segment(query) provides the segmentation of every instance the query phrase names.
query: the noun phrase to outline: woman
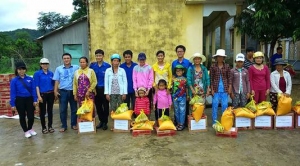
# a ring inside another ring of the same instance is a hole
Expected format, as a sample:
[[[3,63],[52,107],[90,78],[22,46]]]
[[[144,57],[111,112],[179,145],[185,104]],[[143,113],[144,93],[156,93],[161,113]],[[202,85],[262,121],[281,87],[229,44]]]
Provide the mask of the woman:
[[[97,80],[96,75],[93,69],[90,69],[88,66],[88,61],[87,57],[82,57],[79,59],[80,67],[74,74],[73,85],[73,90],[74,100],[78,102],[80,108],[80,105],[81,107],[83,101],[87,98],[92,99],[94,100],[95,93],[94,95],[96,84],[97,86]]]
[[[46,58],[42,58],[40,61],[40,70],[35,72],[34,75],[34,80],[36,87],[36,92],[38,97],[40,113],[40,117],[42,129],[43,134],[51,133],[55,132],[52,126],[53,118],[53,106],[55,97],[54,96],[54,80],[52,80],[53,76],[53,71],[52,73],[49,69],[49,60]],[[48,115],[48,129],[47,129],[45,121],[45,116],[46,112]]]
[[[32,127],[34,123],[34,114],[35,106],[37,106],[37,99],[36,86],[35,86],[33,78],[30,77],[25,74],[27,70],[26,66],[23,62],[19,62],[14,66],[16,66],[15,73],[16,77],[11,80],[10,87],[10,102],[11,108],[13,112],[18,111],[20,124],[25,134],[25,137],[28,138],[37,134],[32,128]],[[28,124],[26,121],[26,116],[28,120]]]
[[[153,86],[157,92],[157,87],[159,80],[163,79],[164,80],[167,82],[167,89],[169,93],[172,86],[172,73],[171,64],[167,62],[164,61],[165,56],[165,52],[161,50],[159,50],[156,54],[157,59],[158,61],[152,66],[154,73],[154,81]]]
[[[269,93],[270,85],[270,73],[269,68],[265,65],[263,63],[264,54],[261,52],[255,52],[253,56],[254,62],[255,63],[251,66],[250,66],[248,70],[249,74],[250,86],[252,95],[254,95],[254,99],[257,104],[263,101],[266,101],[266,97]]]
[[[124,69],[119,67],[121,59],[121,56],[118,54],[112,54],[111,59],[112,67],[108,68],[105,73],[104,84],[104,94],[106,95],[106,99],[110,102],[110,110],[112,111],[116,111],[117,107],[126,99],[127,89],[127,81],[126,74]],[[103,124],[105,127],[107,130],[107,124]]]
[[[279,59],[276,59],[274,64],[276,69],[276,70],[272,72],[270,78],[271,82],[270,97],[270,102],[272,103],[272,107],[275,112],[277,109],[278,100],[277,99],[277,94],[280,93],[288,97],[291,95],[292,83],[290,73],[282,69],[287,65],[282,58],[277,58]]]
[[[187,80],[189,92],[189,96],[190,98],[194,96],[194,95],[198,95],[204,99],[205,102],[205,97],[209,95],[210,79],[207,68],[201,63],[204,63],[206,61],[206,57],[205,56],[200,54],[201,53],[195,53],[190,59],[190,61],[193,65],[188,68],[187,75]]]

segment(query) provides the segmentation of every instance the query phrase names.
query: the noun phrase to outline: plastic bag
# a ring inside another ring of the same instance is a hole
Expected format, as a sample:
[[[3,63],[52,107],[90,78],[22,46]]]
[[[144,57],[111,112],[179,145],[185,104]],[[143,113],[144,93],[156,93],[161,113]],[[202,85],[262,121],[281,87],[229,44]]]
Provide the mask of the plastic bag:
[[[253,100],[253,95],[250,96],[251,101],[244,107],[247,108],[254,113],[257,111],[257,107],[256,106],[254,98]]]
[[[159,130],[176,130],[176,128],[172,121],[171,120],[167,120],[167,121],[162,122],[158,129]]]
[[[190,100],[189,104],[192,105],[194,105],[196,103],[204,103],[204,99],[198,95],[196,95]]]
[[[81,107],[78,109],[76,114],[78,115],[82,115],[89,112],[93,112],[94,108],[94,103],[92,99],[85,99],[82,103]]]
[[[142,122],[138,123],[132,122],[131,125],[134,126],[130,129],[135,130],[153,130],[153,126],[155,123],[155,121],[145,121],[147,122]]]
[[[169,120],[171,120],[169,116],[165,115],[164,116],[165,109],[162,110],[162,115],[158,120],[158,122],[159,126],[160,126],[162,122]]]
[[[115,112],[115,114],[119,114],[127,111],[128,109],[127,103],[124,103],[120,104],[120,105]]]
[[[192,107],[192,115],[196,122],[197,122],[201,119],[205,106],[203,103],[195,103]]]
[[[83,119],[88,121],[92,121],[93,119],[93,111],[91,111],[84,114],[78,116],[80,117],[78,118]]]
[[[148,117],[147,116],[144,112],[145,111],[141,110],[139,115],[136,117],[135,122],[135,123],[146,122],[144,121],[149,121]]]
[[[272,104],[270,102],[264,101],[262,102],[257,105],[257,109],[256,116],[268,115],[271,116],[275,115],[275,112],[272,108]]]
[[[125,120],[131,120],[131,119],[133,112],[132,110],[128,110],[125,112],[117,114],[113,111],[111,111],[111,117],[112,119]]]
[[[264,101],[260,103],[257,105],[257,110],[267,109],[268,108],[272,108],[272,106],[271,102]]]
[[[290,113],[292,109],[292,98],[284,96],[285,95],[279,94],[278,95],[278,102],[277,111],[277,115],[284,115]]]
[[[233,110],[236,117],[242,117],[251,118],[255,118],[255,114],[253,112],[246,108],[238,108]]]
[[[228,131],[232,128],[233,124],[234,117],[232,112],[232,110],[233,112],[232,107],[228,107],[223,113],[221,119],[221,124],[224,128],[224,131]]]

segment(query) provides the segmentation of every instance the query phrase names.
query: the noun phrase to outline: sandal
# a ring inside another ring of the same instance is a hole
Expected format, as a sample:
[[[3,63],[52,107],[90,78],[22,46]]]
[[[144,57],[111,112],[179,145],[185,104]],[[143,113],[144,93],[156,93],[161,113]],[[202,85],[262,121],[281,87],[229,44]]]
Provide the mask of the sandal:
[[[62,133],[66,131],[68,129],[64,128],[62,128],[58,131]]]
[[[48,131],[45,127],[43,130],[42,128],[42,133],[45,134],[49,133],[48,132]]]
[[[74,130],[78,130],[77,126],[72,126],[73,131]]]
[[[49,133],[53,133],[55,130],[51,127],[49,127],[48,130]]]
[[[184,126],[183,125],[179,125],[177,129],[178,131],[182,131],[184,128]]]

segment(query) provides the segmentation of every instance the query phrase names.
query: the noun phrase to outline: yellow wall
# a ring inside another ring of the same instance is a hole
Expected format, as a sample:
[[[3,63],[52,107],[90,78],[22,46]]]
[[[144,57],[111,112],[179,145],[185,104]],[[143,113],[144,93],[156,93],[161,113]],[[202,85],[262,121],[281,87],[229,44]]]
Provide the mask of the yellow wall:
[[[136,62],[138,52],[145,52],[147,56],[147,62],[152,65],[156,60],[155,54],[160,49],[165,51],[166,55],[166,61],[170,62],[177,58],[175,51],[175,47],[180,44],[186,46],[187,50],[185,56],[190,57],[193,53],[198,52],[202,53],[203,43],[203,24],[202,5],[185,5],[184,0],[89,0],[89,15],[91,47],[91,59],[94,59],[94,51],[99,48],[105,50],[106,62],[110,55],[114,53],[122,54],[124,50],[131,49],[134,53],[133,57]]]

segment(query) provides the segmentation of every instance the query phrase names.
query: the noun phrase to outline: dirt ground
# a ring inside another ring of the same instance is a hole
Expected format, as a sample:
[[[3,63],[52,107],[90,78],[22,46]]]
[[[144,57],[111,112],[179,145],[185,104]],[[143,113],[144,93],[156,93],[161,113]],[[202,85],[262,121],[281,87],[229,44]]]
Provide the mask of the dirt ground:
[[[79,165],[157,165],[233,165],[274,166],[278,165],[283,166],[287,165],[292,166],[300,165],[300,146],[299,141],[300,129],[290,130],[268,130],[238,131],[238,138],[228,138],[216,137],[214,131],[211,127],[211,108],[204,110],[208,116],[209,131],[200,133],[189,133],[187,129],[181,132],[177,132],[177,135],[170,137],[157,137],[154,133],[150,136],[133,137],[128,133],[115,133],[111,131],[98,130],[96,134],[82,134],[78,135],[76,131],[69,129],[64,133],[57,132],[60,126],[58,107],[59,106],[55,105],[54,116],[54,127],[57,131],[52,134],[41,134],[40,120],[35,120],[34,128],[39,134],[29,139],[25,138],[20,126],[18,120],[6,119],[0,119],[0,165],[6,166],[21,165],[31,166],[38,165],[58,166]],[[300,94],[298,92],[300,85],[294,85],[292,94],[295,101],[300,98]],[[109,127],[112,126],[110,121]]]

